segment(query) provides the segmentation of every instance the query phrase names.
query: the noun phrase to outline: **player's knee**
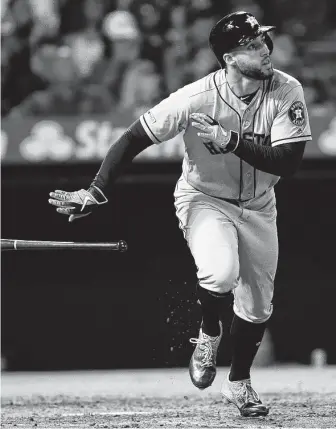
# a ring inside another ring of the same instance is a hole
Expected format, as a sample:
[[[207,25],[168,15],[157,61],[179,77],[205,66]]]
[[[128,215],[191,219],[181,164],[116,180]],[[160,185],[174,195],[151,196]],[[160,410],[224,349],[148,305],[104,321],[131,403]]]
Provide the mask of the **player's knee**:
[[[222,294],[229,292],[235,288],[237,284],[237,280],[239,273],[238,267],[233,261],[229,264],[227,260],[226,263],[216,265],[212,270],[210,276],[203,280],[203,282],[200,278],[200,284],[204,284],[208,290],[209,288],[214,292]]]
[[[239,306],[235,301],[234,306],[234,312],[241,318],[249,322],[258,324],[267,322],[271,316],[273,312],[273,304],[263,307],[256,308],[256,305],[253,309],[248,306],[243,306],[245,305]]]
[[[220,293],[225,293],[231,291],[236,285],[239,274],[239,270],[238,263],[232,258],[231,260],[227,260],[225,264],[221,264],[215,272],[214,275],[216,283],[218,286]]]
[[[225,293],[227,293],[231,291],[236,287],[237,283],[237,278],[235,277],[234,277],[227,279],[228,278],[222,279],[218,279],[216,284],[217,286],[215,291],[222,294]]]

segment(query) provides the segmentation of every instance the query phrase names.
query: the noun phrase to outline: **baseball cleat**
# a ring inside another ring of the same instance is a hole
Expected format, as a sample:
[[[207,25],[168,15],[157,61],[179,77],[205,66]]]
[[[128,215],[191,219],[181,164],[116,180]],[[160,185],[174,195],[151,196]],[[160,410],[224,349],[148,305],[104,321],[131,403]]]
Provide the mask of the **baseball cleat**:
[[[246,417],[253,417],[266,416],[269,412],[269,407],[263,405],[256,391],[252,388],[251,383],[251,379],[247,379],[239,381],[230,381],[228,377],[221,390],[221,393],[226,401],[235,405],[239,409],[241,416]]]
[[[191,338],[190,342],[196,345],[195,349],[191,358],[189,366],[189,373],[193,384],[200,389],[204,389],[210,386],[214,381],[216,374],[216,360],[218,348],[222,337],[223,332],[222,323],[219,321],[220,328],[220,332],[219,336],[213,337],[203,333],[202,328],[200,329],[198,338]]]

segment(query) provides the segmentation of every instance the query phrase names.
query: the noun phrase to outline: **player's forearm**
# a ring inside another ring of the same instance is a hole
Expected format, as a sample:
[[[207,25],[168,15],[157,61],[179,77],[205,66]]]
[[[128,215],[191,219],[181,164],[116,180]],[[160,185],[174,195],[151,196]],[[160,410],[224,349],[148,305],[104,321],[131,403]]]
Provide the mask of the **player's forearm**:
[[[259,145],[246,140],[240,140],[238,147],[233,153],[246,162],[257,169],[268,173],[283,177],[288,177],[294,174],[300,166],[305,148],[305,142],[289,143],[273,147]]]
[[[104,159],[96,176],[90,186],[95,186],[102,190],[105,194],[114,181],[121,173],[123,168],[130,164],[135,157],[153,143],[144,130],[139,120],[136,120],[116,142],[111,145]]]

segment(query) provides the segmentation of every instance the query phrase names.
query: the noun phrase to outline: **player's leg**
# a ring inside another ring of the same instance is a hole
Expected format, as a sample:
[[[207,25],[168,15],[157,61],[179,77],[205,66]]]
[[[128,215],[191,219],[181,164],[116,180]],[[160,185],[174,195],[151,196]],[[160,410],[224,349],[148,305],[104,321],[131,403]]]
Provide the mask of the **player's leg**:
[[[211,385],[216,373],[216,356],[222,333],[222,329],[219,316],[224,307],[231,304],[231,290],[236,286],[239,270],[237,231],[231,220],[227,217],[206,198],[201,193],[190,191],[176,197],[175,205],[180,224],[196,264],[198,280],[197,295],[202,311],[202,323],[198,339],[190,339],[197,344],[189,366],[191,378],[196,387],[203,389]]]
[[[232,307],[233,300],[232,291],[223,293],[213,292],[210,290],[203,287],[197,282],[196,289],[196,294],[198,302],[201,306],[202,314],[202,322],[201,324],[202,332],[210,336],[214,337],[222,334],[220,324],[221,316],[225,314],[230,307]]]
[[[272,196],[267,201],[259,200],[251,210],[246,209],[241,219],[242,221],[238,228],[240,271],[239,285],[234,291],[234,316],[231,328],[232,359],[229,377],[223,386],[222,392],[229,400],[231,395],[236,398],[236,404],[244,416],[268,414],[268,408],[262,405],[258,396],[251,386],[250,373],[251,367],[263,337],[266,327],[266,323],[272,312],[272,302],[274,286],[274,279],[277,267],[278,253],[275,200]],[[239,395],[234,395],[235,390],[240,392],[245,389],[250,404],[247,407],[247,401],[239,401]],[[262,209],[258,210],[258,203]]]
[[[272,303],[274,288],[274,282],[278,259],[278,237],[277,233],[275,199],[271,196],[266,203],[261,199],[255,203],[251,210],[244,210],[242,222],[238,229],[239,247],[240,273],[239,285],[234,292],[234,318],[231,331],[236,349],[237,359],[234,359],[231,375],[231,380],[247,377],[254,358],[262,339],[266,327],[267,321],[271,316],[273,308]],[[244,351],[239,349],[239,345],[245,343]],[[238,357],[245,354],[245,361]],[[258,210],[259,206],[263,208]]]
[[[202,311],[202,322],[198,338],[193,338],[189,340],[197,345],[190,361],[189,370],[192,381],[196,387],[203,389],[211,385],[216,375],[216,357],[222,334],[222,328],[220,320],[220,314],[224,307],[228,307],[231,303],[231,289],[236,285],[238,276],[238,256],[236,231],[234,225],[218,211],[213,208],[190,204],[189,211],[188,225],[186,231],[186,238],[197,267],[198,284],[197,289],[197,295]]]

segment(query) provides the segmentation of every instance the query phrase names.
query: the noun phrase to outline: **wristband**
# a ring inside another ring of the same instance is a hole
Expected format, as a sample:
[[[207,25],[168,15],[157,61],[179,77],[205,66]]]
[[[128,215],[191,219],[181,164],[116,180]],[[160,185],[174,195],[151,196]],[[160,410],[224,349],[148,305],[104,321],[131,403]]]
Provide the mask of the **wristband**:
[[[108,202],[108,201],[102,190],[95,185],[91,185],[88,190],[88,191],[93,197],[97,202],[97,204],[103,204]]]
[[[238,147],[240,140],[239,134],[237,132],[230,130],[230,134],[231,134],[229,142],[226,146],[226,148],[225,148],[227,152],[234,152]]]

